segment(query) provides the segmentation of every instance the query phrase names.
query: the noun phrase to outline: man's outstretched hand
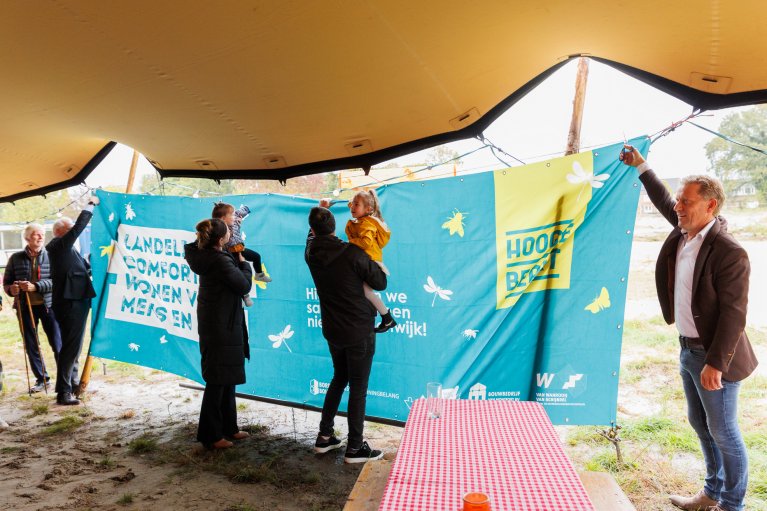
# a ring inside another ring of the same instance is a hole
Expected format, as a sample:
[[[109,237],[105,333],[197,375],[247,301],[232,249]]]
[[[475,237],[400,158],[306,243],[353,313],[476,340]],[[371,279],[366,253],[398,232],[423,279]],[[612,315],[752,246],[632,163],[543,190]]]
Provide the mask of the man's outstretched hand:
[[[628,145],[624,145],[623,149],[619,155],[619,160],[626,164],[630,166],[635,167],[645,162],[645,160],[636,148],[632,146]]]

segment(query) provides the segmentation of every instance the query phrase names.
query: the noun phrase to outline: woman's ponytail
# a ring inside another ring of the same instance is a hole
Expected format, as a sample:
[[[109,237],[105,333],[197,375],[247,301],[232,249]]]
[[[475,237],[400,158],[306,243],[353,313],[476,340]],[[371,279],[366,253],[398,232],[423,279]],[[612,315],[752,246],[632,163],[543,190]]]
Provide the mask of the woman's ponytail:
[[[215,248],[226,234],[228,228],[224,222],[219,219],[207,219],[199,222],[196,226],[197,244],[199,249],[204,249]]]

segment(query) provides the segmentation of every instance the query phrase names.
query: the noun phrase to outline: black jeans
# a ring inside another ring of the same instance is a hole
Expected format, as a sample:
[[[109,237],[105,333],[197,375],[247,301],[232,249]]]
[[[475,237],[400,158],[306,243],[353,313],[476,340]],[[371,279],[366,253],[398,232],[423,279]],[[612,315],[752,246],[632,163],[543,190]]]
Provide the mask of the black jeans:
[[[235,392],[235,385],[220,385],[208,383],[205,388],[202,401],[198,426],[197,440],[207,446],[227,436],[231,436],[238,432]]]
[[[53,309],[59,325],[61,336],[61,349],[57,363],[57,377],[55,387],[56,393],[72,392],[79,385],[78,368],[78,358],[81,352],[88,314],[90,310],[91,299],[84,300],[65,300],[54,305]]]
[[[333,361],[334,373],[325,397],[320,425],[320,435],[328,436],[333,434],[334,421],[345,387],[349,385],[349,393],[347,415],[348,427],[349,431],[347,444],[350,449],[357,449],[362,445],[367,391],[372,362],[375,351],[375,332],[350,345],[338,345],[332,341],[328,341],[331,356]]]
[[[242,251],[244,259],[249,262],[253,263],[255,273],[262,273],[263,271],[262,265],[261,258],[260,254],[250,249],[246,248]]]
[[[24,327],[24,340],[29,362],[37,383],[50,380],[49,374],[53,372],[53,367],[45,365],[42,357],[41,348],[38,344],[39,336],[35,337],[35,330],[40,322],[41,323],[54,356],[54,360],[58,363],[58,359],[62,344],[59,326],[52,309],[47,307],[43,304],[31,305],[32,317],[30,317],[29,308],[25,300],[20,299],[18,305],[21,309],[21,314]]]

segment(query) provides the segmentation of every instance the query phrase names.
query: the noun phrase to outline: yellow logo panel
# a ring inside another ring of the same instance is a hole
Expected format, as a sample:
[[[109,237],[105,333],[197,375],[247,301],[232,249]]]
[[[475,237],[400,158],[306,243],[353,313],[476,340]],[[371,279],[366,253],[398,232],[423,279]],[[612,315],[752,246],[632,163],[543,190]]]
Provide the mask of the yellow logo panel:
[[[555,289],[569,289],[575,233],[582,223],[593,187],[601,187],[600,176],[593,177],[593,154],[589,151],[553,160],[499,171],[494,173],[495,191],[497,266],[497,309],[512,307],[524,293]]]

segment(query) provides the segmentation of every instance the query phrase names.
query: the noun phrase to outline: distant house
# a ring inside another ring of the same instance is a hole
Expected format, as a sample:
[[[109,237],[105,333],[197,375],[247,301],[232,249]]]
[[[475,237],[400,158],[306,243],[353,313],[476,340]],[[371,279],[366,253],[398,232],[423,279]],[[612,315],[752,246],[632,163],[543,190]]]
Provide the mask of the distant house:
[[[12,224],[0,224],[0,268],[5,268],[9,257],[14,253],[23,250],[26,244],[22,234],[27,224]],[[90,225],[88,225],[78,239],[75,246],[85,258],[90,252]],[[52,233],[53,221],[49,221],[44,223],[45,235],[45,239],[44,243],[47,244],[53,237]]]
[[[727,199],[728,205],[732,207],[753,209],[759,207],[759,201],[757,189],[754,183],[750,181],[745,181],[741,183],[728,194]]]
[[[643,185],[640,190],[640,194],[637,215],[659,215],[657,210],[650,200]],[[681,178],[669,178],[667,179],[662,179],[663,182],[672,195],[675,195],[681,183]]]
[[[727,194],[726,207],[743,208],[757,208],[759,205],[758,193],[756,187],[752,181],[744,181],[732,191]],[[660,215],[650,200],[644,187],[641,187],[638,209],[637,215]],[[681,178],[661,179],[673,196],[681,185]]]

